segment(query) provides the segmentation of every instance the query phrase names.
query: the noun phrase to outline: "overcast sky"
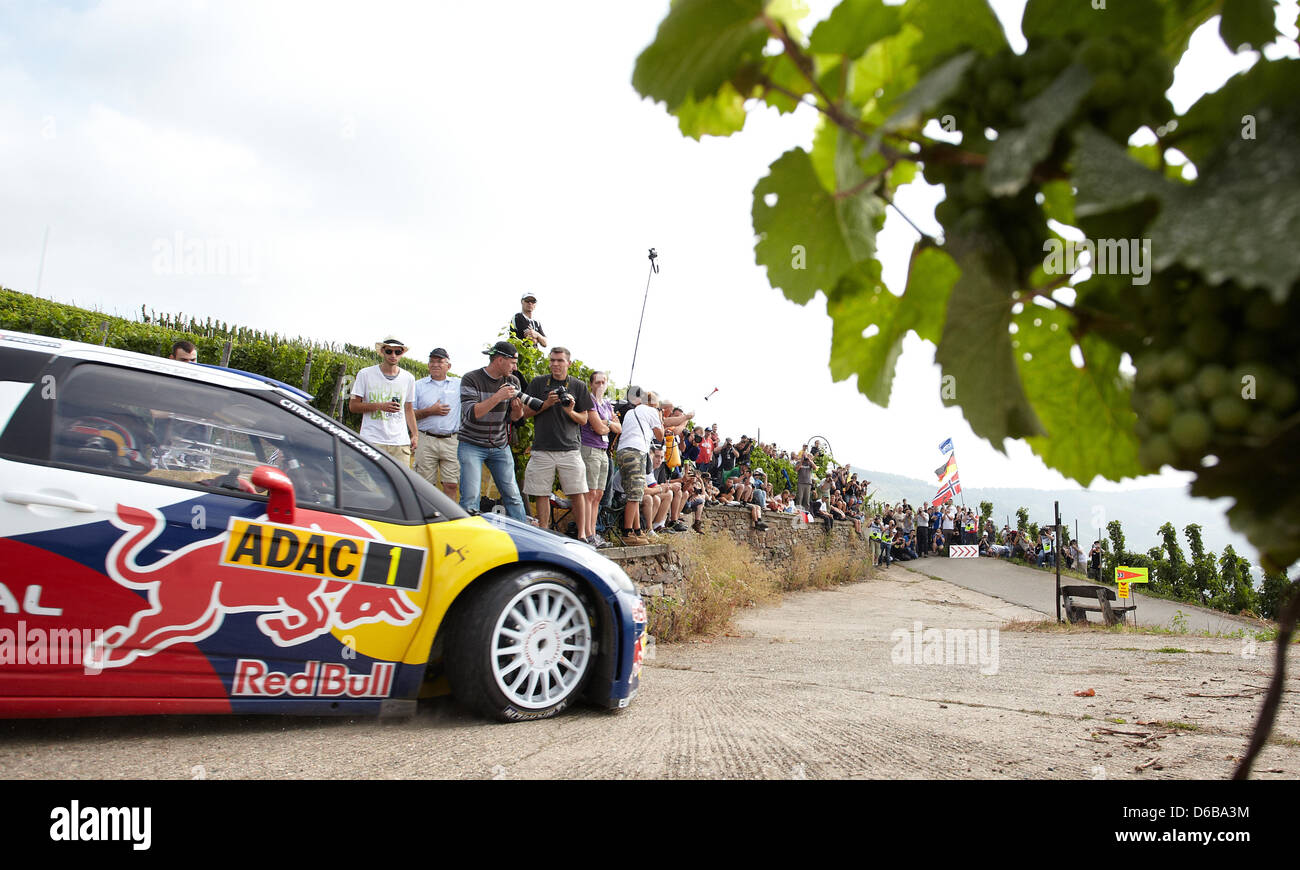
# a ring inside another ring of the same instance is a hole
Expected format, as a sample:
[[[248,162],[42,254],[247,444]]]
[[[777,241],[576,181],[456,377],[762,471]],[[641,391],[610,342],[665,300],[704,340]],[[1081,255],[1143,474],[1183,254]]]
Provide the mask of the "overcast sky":
[[[329,341],[367,344],[396,333],[422,361],[433,346],[446,346],[458,373],[475,368],[526,290],[538,295],[537,315],[551,340],[626,384],[647,275],[647,248],[658,248],[662,271],[652,279],[634,380],[697,412],[701,421],[793,448],[815,434],[827,437],[840,461],[925,478],[939,462],[938,443],[951,436],[968,486],[1073,487],[1018,443],[1004,456],[972,434],[957,410],[942,408],[932,345],[908,338],[888,411],[869,404],[852,382],[832,383],[827,366],[831,329],[822,296],[803,308],[784,299],[754,263],[751,191],[770,163],[794,145],[810,146],[813,111],[754,110],[743,133],[726,139],[687,140],[661,106],[641,99],[629,85],[633,65],[667,11],[668,2],[297,3],[283,2],[0,2],[0,286],[39,294],[129,317],[143,305]],[[1170,95],[1179,111],[1253,61],[1251,53],[1232,58],[1217,36],[1217,19],[1199,31]],[[900,293],[913,235],[893,214],[879,244],[891,290]],[[233,262],[205,261],[194,275],[180,253],[195,240],[238,252]],[[934,196],[923,191],[898,200],[913,221],[934,232]],[[994,0],[1001,19],[1016,28],[1024,2]],[[1182,485],[1188,477],[1169,471],[1135,485]],[[835,4],[814,2],[807,27]],[[1294,1],[1279,15],[1294,23]]]

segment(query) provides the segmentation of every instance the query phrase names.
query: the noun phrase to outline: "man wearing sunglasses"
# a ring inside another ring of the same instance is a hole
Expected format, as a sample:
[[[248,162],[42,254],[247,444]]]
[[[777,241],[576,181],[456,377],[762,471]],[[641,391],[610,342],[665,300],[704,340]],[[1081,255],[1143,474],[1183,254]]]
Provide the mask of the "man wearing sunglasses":
[[[359,371],[354,382],[348,410],[362,415],[360,434],[364,440],[410,467],[412,456],[418,442],[418,431],[413,409],[415,376],[399,367],[399,360],[408,348],[404,343],[393,337],[388,337],[375,346],[382,360],[379,365],[368,367]]]

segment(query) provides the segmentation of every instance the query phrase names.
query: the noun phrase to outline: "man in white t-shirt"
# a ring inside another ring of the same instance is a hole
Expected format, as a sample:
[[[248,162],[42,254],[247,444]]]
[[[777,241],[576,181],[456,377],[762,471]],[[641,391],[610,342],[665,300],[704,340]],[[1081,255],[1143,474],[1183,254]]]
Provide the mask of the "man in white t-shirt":
[[[627,502],[624,511],[623,543],[627,545],[637,546],[651,543],[641,530],[641,502],[644,496],[646,463],[652,441],[663,441],[663,423],[657,404],[657,396],[651,391],[645,402],[635,405],[624,413],[616,457]],[[634,395],[633,389],[629,388],[629,395]]]
[[[367,442],[387,453],[400,463],[410,467],[411,459],[418,442],[418,430],[413,410],[414,376],[399,367],[398,362],[407,349],[406,344],[390,336],[375,346],[383,361],[378,365],[365,368],[357,373],[349,403],[349,411],[363,415],[360,434]]]

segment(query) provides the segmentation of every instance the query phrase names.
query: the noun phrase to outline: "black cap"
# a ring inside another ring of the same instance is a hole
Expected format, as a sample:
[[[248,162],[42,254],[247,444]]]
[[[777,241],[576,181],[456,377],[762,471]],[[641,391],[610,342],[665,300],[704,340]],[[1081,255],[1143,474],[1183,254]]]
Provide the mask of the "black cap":
[[[518,351],[509,341],[498,341],[490,348],[484,350],[483,353],[490,356],[503,356],[513,359],[518,359]]]
[[[439,347],[433,349],[430,353],[430,359],[435,357],[443,359],[449,359],[449,356],[447,352],[444,348]]]

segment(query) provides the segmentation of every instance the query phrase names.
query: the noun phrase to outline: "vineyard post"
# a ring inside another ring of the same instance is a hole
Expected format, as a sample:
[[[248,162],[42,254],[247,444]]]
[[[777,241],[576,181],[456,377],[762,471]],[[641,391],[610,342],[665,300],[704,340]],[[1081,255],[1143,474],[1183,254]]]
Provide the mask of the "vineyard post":
[[[228,365],[232,348],[232,340],[227,339],[224,345],[221,361],[221,367],[227,367]]]
[[[106,345],[109,333],[110,323],[107,319],[103,321],[101,321],[100,330],[102,332],[101,345]]]
[[[310,378],[313,358],[314,348],[309,348],[306,364],[303,372],[301,389],[305,392],[308,388],[310,382]]]
[[[1054,550],[1057,619],[1059,624],[1061,620],[1060,590],[1061,588],[1060,573],[1061,551],[1060,544],[1061,528],[1059,506],[1059,501],[1054,502],[1056,540]]]

